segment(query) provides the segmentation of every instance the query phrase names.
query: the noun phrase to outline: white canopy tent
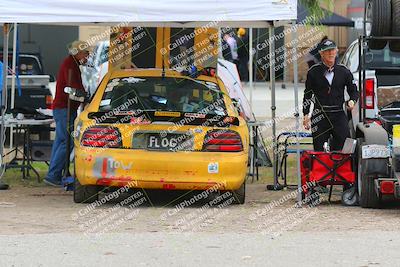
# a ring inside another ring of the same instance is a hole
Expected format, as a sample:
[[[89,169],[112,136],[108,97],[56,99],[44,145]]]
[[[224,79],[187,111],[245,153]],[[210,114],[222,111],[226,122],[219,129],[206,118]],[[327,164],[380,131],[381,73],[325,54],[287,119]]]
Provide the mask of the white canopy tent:
[[[207,26],[212,28],[231,27],[266,28],[270,28],[270,37],[274,36],[274,26],[295,23],[297,16],[297,0],[254,0],[247,2],[240,0],[205,0],[201,1],[187,0],[155,0],[149,1],[133,0],[129,1],[123,0],[60,0],[56,1],[48,0],[1,0],[0,5],[0,24],[4,24],[4,35],[3,56],[4,60],[3,73],[2,107],[5,107],[6,100],[8,52],[9,27],[10,23],[31,23],[69,25],[117,25],[128,26],[186,28]],[[276,176],[276,157],[275,90],[275,73],[274,69],[275,55],[274,38],[270,38],[270,61],[271,99],[273,150],[273,171]],[[293,54],[294,74],[294,87],[296,130],[296,136],[298,141],[299,123],[299,113],[297,71],[297,59],[296,50]],[[298,144],[297,157],[298,186],[301,187],[300,176],[299,148]],[[0,155],[3,155],[4,143],[4,135],[0,134]],[[0,133],[4,132],[4,121],[2,121]],[[296,30],[292,31],[293,38],[297,38]],[[252,73],[252,54],[249,59]],[[5,108],[1,108],[1,114],[5,115]],[[250,38],[250,54],[252,51],[252,42]]]
[[[128,1],[124,0],[59,0],[55,1],[49,0],[38,0],[34,1],[24,0],[1,0],[0,5],[0,22],[7,23],[48,23],[55,24],[110,23],[128,22],[135,23],[147,23],[161,27],[167,25],[172,27],[172,23],[199,22],[203,25],[208,21],[219,21],[228,23],[239,22],[243,28],[245,23],[250,23],[258,21],[293,20],[297,19],[297,0],[284,1],[280,0],[253,0],[247,3],[240,0],[204,0],[200,1],[186,0],[154,0],[150,1],[132,0]]]

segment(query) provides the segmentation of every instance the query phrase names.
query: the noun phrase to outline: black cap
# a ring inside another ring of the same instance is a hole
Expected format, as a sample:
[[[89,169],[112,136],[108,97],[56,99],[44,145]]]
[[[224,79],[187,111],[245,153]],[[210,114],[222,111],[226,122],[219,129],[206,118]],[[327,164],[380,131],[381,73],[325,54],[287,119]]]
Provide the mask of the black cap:
[[[321,51],[319,52],[328,50],[332,49],[336,49],[337,47],[335,42],[329,39],[326,39],[328,40],[324,40],[321,44],[320,42],[319,51]]]

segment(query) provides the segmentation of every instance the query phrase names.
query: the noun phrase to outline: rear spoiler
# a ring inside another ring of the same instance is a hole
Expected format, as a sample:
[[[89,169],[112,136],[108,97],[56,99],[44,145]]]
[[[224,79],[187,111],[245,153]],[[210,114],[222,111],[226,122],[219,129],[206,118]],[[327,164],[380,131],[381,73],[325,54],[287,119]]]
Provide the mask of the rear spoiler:
[[[97,123],[133,123],[133,121],[139,121],[136,119],[141,118],[140,122],[146,121],[151,123],[156,122],[168,122],[173,123],[179,125],[196,125],[211,126],[226,127],[232,125],[239,126],[239,120],[237,117],[231,116],[208,114],[196,113],[175,112],[165,111],[145,111],[139,112],[135,111],[129,112],[122,111],[118,112],[114,112],[110,111],[106,112],[98,112],[90,112],[87,118],[96,120]]]

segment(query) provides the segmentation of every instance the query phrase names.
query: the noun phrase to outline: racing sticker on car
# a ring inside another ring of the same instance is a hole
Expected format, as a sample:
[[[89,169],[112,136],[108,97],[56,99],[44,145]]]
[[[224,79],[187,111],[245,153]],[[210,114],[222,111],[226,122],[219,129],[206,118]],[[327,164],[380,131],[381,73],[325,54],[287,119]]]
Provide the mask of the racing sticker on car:
[[[205,114],[201,113],[185,113],[184,115],[185,117],[200,118],[205,118],[206,116]]]
[[[129,83],[137,83],[146,81],[146,79],[137,78],[133,77],[126,77],[128,78],[124,78],[121,80]]]
[[[191,130],[193,131],[191,132],[196,133],[201,133],[204,131],[200,128],[202,127],[197,127]]]
[[[225,114],[225,112],[223,108],[219,106],[215,106],[215,112],[217,115],[224,116]]]
[[[110,87],[114,87],[118,85],[119,85],[119,81],[115,81],[117,80],[115,79],[113,80],[106,85]]]
[[[205,83],[207,86],[208,87],[214,89],[218,88],[217,87],[217,85],[215,83],[211,82],[207,82],[209,81],[205,82]]]
[[[111,101],[111,99],[106,99],[104,100],[103,100],[100,102],[100,106],[103,106],[110,105]]]
[[[105,92],[111,92],[114,88],[114,86],[107,85],[106,90],[105,88]]]
[[[180,117],[181,113],[180,112],[164,111],[156,111],[155,114],[155,116],[171,117]]]
[[[215,174],[219,172],[219,163],[217,162],[212,162],[208,164],[208,173],[213,174]]]
[[[110,178],[115,176],[116,169],[117,170],[124,171],[128,171],[132,169],[133,165],[132,162],[124,162],[116,160],[110,157],[98,157],[95,159],[95,163],[93,166],[93,173],[94,177],[101,178]]]
[[[210,89],[215,91],[219,91],[218,90],[217,88],[218,88],[216,84],[212,82],[198,80],[194,80],[194,82],[207,86]]]

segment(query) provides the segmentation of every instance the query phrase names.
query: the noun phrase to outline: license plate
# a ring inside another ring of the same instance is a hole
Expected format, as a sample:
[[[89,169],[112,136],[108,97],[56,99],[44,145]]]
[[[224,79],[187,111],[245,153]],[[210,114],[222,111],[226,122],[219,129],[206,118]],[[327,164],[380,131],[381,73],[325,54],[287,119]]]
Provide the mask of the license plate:
[[[157,150],[180,151],[185,150],[190,150],[192,147],[191,137],[184,134],[168,134],[164,136],[163,136],[159,134],[149,134],[148,136],[147,143],[147,147],[148,149]]]
[[[362,147],[362,157],[363,159],[376,158],[386,158],[390,157],[390,151],[387,146],[381,145],[367,145]]]

